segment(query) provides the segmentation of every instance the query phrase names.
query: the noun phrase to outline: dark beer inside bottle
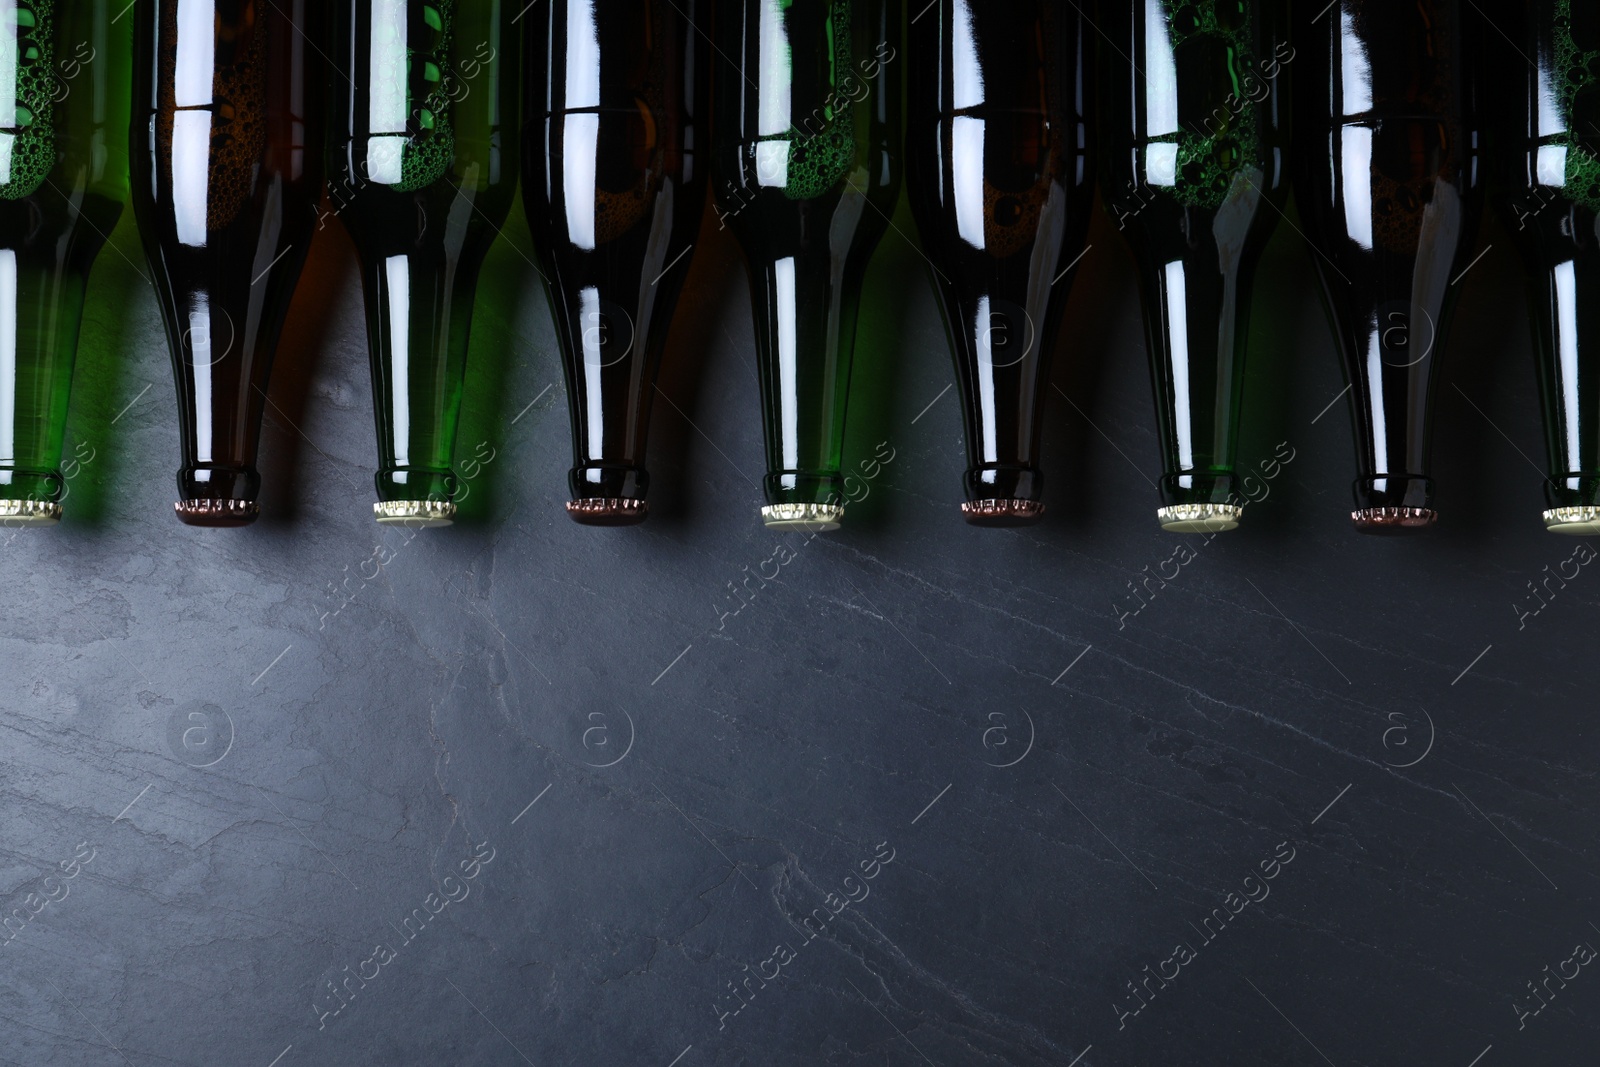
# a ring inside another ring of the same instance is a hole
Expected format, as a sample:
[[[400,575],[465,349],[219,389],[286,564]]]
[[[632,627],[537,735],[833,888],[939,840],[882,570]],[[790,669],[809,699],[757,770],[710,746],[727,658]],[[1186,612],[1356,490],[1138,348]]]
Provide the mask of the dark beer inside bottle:
[[[1078,14],[1049,4],[941,2],[912,25],[908,187],[952,343],[963,406],[968,455],[963,513],[975,525],[1012,525],[1034,521],[1042,514],[1043,476],[1038,464],[1047,369],[1074,271],[1083,251],[1093,187],[1087,121],[1087,73]]]
[[[1453,283],[1470,264],[1481,203],[1476,53],[1466,4],[1448,0],[1395,4],[1380,0],[1339,0],[1309,34],[1306,52],[1299,203],[1346,370],[1356,434],[1359,477],[1354,484],[1354,524],[1365,533],[1390,533],[1422,528],[1436,521],[1430,465],[1432,403],[1438,380],[1436,369],[1459,288]]]
[[[952,304],[953,328],[973,358],[962,383],[972,402],[968,410],[969,470],[964,481],[969,499],[1042,500],[1043,476],[1036,466],[1041,404],[1004,404],[1004,398],[1025,394],[1041,374],[1040,364],[1048,354],[1040,265],[1033,255],[1042,232],[1064,220],[1046,215],[1053,182],[1047,113],[970,108],[956,111],[950,131],[958,160],[951,172],[956,214],[956,242],[952,243],[965,285]],[[968,171],[973,151],[981,152],[981,167]],[[1055,266],[1058,259],[1047,258],[1044,265]]]
[[[292,293],[310,243],[322,178],[320,146],[306,127],[318,117],[319,88],[308,74],[315,55],[306,36],[315,29],[307,0],[149,0],[139,3],[135,96],[150,109],[136,119],[133,157],[135,206],[163,312],[177,385],[182,444],[177,516],[190,525],[239,526],[255,520],[261,480],[256,462],[271,366]]]
[[[704,206],[704,179],[696,126],[708,88],[699,51],[707,46],[695,22],[705,5],[688,0],[637,0],[601,5],[582,0],[545,0],[526,15],[529,63],[523,127],[523,196],[563,356],[575,462],[569,474],[569,517],[584,525],[617,526],[643,521],[647,514],[646,448],[656,375]]]

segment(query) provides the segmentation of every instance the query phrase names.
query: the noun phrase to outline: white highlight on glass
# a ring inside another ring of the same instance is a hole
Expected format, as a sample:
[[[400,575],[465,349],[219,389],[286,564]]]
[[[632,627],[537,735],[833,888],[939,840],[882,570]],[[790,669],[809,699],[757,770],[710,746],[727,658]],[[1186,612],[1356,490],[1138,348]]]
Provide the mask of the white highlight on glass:
[[[1154,187],[1175,187],[1179,147],[1177,143],[1152,143],[1147,145],[1145,155],[1145,183]]]
[[[18,379],[16,329],[0,329],[0,460],[16,462],[15,434]],[[0,322],[15,324],[17,320],[18,267],[15,250],[0,250]]]
[[[603,395],[602,387],[604,326],[598,287],[588,286],[581,290],[579,295],[580,309],[579,325],[583,353],[582,368],[586,383],[585,393],[588,405],[586,424],[588,436],[587,452],[590,456],[603,455],[604,435],[607,424],[602,401]]]
[[[1561,105],[1559,88],[1555,81],[1562,76],[1552,57],[1547,57],[1546,62],[1537,65],[1537,136],[1545,136],[1568,131],[1568,127]]]
[[[1147,32],[1145,54],[1147,135],[1152,137],[1172,134],[1179,131],[1179,117],[1177,75],[1168,26],[1168,18],[1161,0],[1145,0]]]
[[[1373,106],[1371,79],[1371,69],[1364,45],[1354,26],[1355,15],[1346,5],[1341,11],[1341,63],[1342,115],[1347,116],[1359,115],[1371,110]]]
[[[566,67],[566,99],[568,108],[600,107],[600,92],[600,54],[594,0],[573,0],[567,4]]]
[[[799,467],[798,447],[797,366],[797,342],[796,327],[798,316],[796,282],[796,263],[793,257],[787,257],[774,263],[776,307],[774,313],[778,327],[778,347],[780,407],[783,447],[782,465],[784,469],[793,470]]]
[[[390,370],[389,379],[393,393],[391,400],[391,419],[396,465],[400,467],[409,466],[410,412],[409,393],[409,313],[411,305],[407,256],[389,256],[385,261],[388,300],[390,343]]]
[[[1351,239],[1367,250],[1373,249],[1374,236],[1372,226],[1372,129],[1360,126],[1346,126],[1343,131],[1340,173],[1340,198],[1344,206],[1347,233]]]
[[[566,157],[562,178],[567,227],[571,243],[584,250],[593,250],[596,246],[595,191],[600,116],[594,113],[568,114],[564,118],[563,149]]]
[[[1584,467],[1578,430],[1579,424],[1577,299],[1574,261],[1568,260],[1553,268],[1557,317],[1555,337],[1561,382],[1559,388],[1564,406],[1565,437],[1562,443],[1566,470],[1577,471]]]
[[[1165,284],[1172,349],[1170,363],[1172,369],[1175,410],[1174,428],[1177,438],[1179,467],[1190,470],[1194,465],[1192,413],[1190,402],[1190,392],[1186,279],[1182,260],[1165,264]]]
[[[174,116],[172,159],[172,188],[174,218],[178,240],[186,246],[205,247],[207,243],[208,199],[208,185],[212,124],[212,113],[207,110],[178,111]]]
[[[176,17],[178,38],[177,42],[174,87],[176,108],[209,107],[213,102],[215,7],[213,0],[179,0]]]
[[[367,145],[368,178],[375,183],[389,185],[402,181],[404,147],[406,143],[408,58],[406,0],[371,0],[372,26],[370,49],[369,127],[372,134]]]
[[[960,237],[979,250],[986,248],[984,176],[986,126],[984,119],[960,116],[953,119],[951,148],[953,195]]]
[[[20,59],[18,52],[19,41],[16,32],[0,32],[0,127],[11,129],[17,128],[17,97],[18,71]],[[0,182],[10,183],[15,133],[0,133]],[[15,28],[17,19],[16,0],[0,0],[0,27]]]
[[[205,292],[194,293],[194,303],[189,312],[187,338],[195,389],[194,402],[196,420],[197,464],[211,464],[214,458],[211,448],[213,433],[211,413],[212,407],[212,345],[209,300]]]
[[[783,188],[787,187],[791,141],[786,139],[757,142],[755,148],[756,173],[758,184],[764,187]]]
[[[1380,475],[1390,472],[1390,460],[1387,450],[1388,437],[1383,393],[1384,363],[1382,350],[1384,325],[1374,315],[1369,321],[1369,341],[1367,355],[1367,375],[1369,394],[1368,409],[1373,419],[1372,437],[1374,448],[1375,471]]]
[[[982,413],[980,420],[983,437],[982,444],[982,462],[993,463],[998,461],[997,425],[994,381],[995,375],[987,370],[993,367],[992,349],[993,321],[990,297],[985,295],[979,298],[973,327],[977,332],[975,339],[980,365],[980,372],[977,376],[979,389],[979,403]]]
[[[985,102],[985,84],[982,68],[979,63],[971,10],[969,0],[957,0],[953,11],[952,50],[953,105],[957,110],[979,106]]]
[[[771,138],[788,133],[792,124],[793,60],[784,19],[785,3],[781,0],[762,0],[759,11],[757,73],[759,84],[757,120],[757,135],[764,138]],[[758,141],[755,147],[756,179],[761,187],[787,187],[792,143],[786,139]]]
[[[1537,148],[1536,159],[1536,179],[1539,185],[1561,188],[1566,184],[1567,147],[1560,145],[1542,145]]]
[[[758,135],[765,137],[787,133],[791,125],[791,96],[793,88],[792,55],[784,20],[784,8],[788,6],[780,0],[761,0],[758,29],[759,51],[757,66],[759,85]]]

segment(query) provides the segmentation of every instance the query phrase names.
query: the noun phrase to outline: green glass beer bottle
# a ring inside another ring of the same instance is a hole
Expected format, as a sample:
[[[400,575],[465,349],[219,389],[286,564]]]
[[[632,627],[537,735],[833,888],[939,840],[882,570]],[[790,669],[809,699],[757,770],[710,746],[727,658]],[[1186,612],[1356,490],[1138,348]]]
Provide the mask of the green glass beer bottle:
[[[269,376],[281,329],[314,232],[323,180],[323,78],[345,76],[322,69],[324,7],[320,0],[137,0],[133,94],[139,105],[131,124],[132,201],[165,324],[178,394],[183,466],[178,475],[177,518],[191,526],[244,526],[257,518],[260,481],[256,460]]]
[[[648,514],[646,448],[656,375],[704,212],[707,174],[704,154],[710,77],[708,0],[542,0],[525,14],[527,63],[522,195],[561,349],[574,442],[567,515],[584,526],[624,526],[644,521]]]
[[[332,55],[350,77],[331,79],[329,200],[357,246],[365,299],[379,456],[375,516],[380,523],[447,525],[455,511],[452,464],[478,273],[512,205],[516,181],[520,38],[512,23],[522,5],[506,0],[338,0]]]
[[[1348,382],[1359,458],[1352,521],[1360,532],[1383,534],[1426,528],[1436,521],[1430,473],[1431,409],[1439,378],[1437,368],[1464,271],[1470,266],[1483,204],[1481,65],[1482,25],[1473,0],[1336,0],[1319,14],[1314,4],[1296,6],[1301,23],[1295,74],[1295,196]]]
[[[846,409],[860,298],[868,263],[894,212],[900,185],[902,3],[898,0],[724,0],[719,9],[718,37],[732,64],[716,83],[714,183],[720,224],[732,228],[745,253],[754,313],[765,434],[764,523],[771,528],[836,529],[844,514],[843,449]]]
[[[1250,302],[1256,268],[1287,199],[1287,78],[1293,56],[1284,0],[1161,0],[1126,6],[1107,28],[1113,50],[1101,54],[1107,77],[1101,144],[1108,211],[1131,247],[1139,275],[1163,463],[1158,520],[1168,532],[1216,532],[1235,528],[1244,509],[1235,469]]]
[[[60,519],[63,488],[61,466],[70,388],[89,273],[128,197],[127,127],[132,40],[131,19],[117,20],[126,0],[19,0],[0,8],[0,520],[6,525],[50,524]]]
[[[1036,522],[1043,513],[1044,477],[1039,465],[1043,407],[1053,349],[1076,269],[1084,254],[1095,185],[1090,28],[1081,7],[1044,0],[935,0],[911,22],[908,50],[907,189],[954,353],[965,423],[968,459],[962,515],[975,526],[1014,526]]]
[[[1583,536],[1600,532],[1600,126],[1600,6],[1585,0],[1525,0],[1519,5],[1520,27],[1507,29],[1532,66],[1517,64],[1510,105],[1499,126],[1503,177],[1496,200],[1519,248],[1529,276],[1531,317],[1548,456],[1545,525],[1550,531]]]

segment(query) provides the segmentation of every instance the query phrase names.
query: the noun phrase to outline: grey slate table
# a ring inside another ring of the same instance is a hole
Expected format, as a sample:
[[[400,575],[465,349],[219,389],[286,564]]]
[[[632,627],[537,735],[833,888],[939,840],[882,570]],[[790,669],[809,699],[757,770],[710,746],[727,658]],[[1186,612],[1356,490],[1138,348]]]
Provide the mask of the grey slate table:
[[[1257,295],[1247,462],[1293,450],[1242,529],[1209,542],[1160,533],[1153,520],[1158,457],[1131,263],[1103,219],[1075,292],[1049,404],[1049,517],[1028,531],[977,531],[959,522],[960,420],[942,331],[903,206],[872,270],[851,434],[850,464],[893,450],[840,534],[767,534],[756,521],[762,464],[749,309],[737,250],[711,219],[699,246],[656,409],[651,522],[633,531],[582,530],[563,517],[569,439],[557,351],[519,212],[496,247],[480,290],[462,457],[482,456],[462,523],[414,536],[372,524],[370,397],[354,253],[336,225],[319,235],[284,345],[264,435],[265,517],[248,531],[190,530],[172,518],[177,424],[166,351],[129,219],[97,266],[86,328],[92,350],[80,367],[69,442],[84,455],[60,528],[5,536],[7,608],[0,616],[0,911],[12,917],[0,955],[0,1063],[27,1065],[916,1065],[1562,1065],[1592,1062],[1600,1035],[1600,977],[1574,946],[1597,945],[1596,575],[1586,566],[1537,612],[1529,590],[1579,548],[1540,529],[1542,450],[1520,277],[1503,229],[1470,273],[1436,408],[1440,527],[1414,540],[1363,539],[1347,526],[1353,455],[1341,379],[1299,236],[1279,229]],[[1178,544],[1196,553],[1136,615],[1129,584],[1172,569]]]

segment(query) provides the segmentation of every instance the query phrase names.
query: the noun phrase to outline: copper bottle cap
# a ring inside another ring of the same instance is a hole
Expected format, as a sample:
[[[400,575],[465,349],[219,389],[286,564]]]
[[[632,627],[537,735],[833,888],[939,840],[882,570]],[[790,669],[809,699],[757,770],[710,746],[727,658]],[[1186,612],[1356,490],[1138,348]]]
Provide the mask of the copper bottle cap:
[[[1012,527],[1032,524],[1041,518],[1045,510],[1045,505],[1037,501],[1009,498],[993,498],[966,502],[961,505],[963,516],[969,524],[987,527]]]
[[[1437,512],[1430,508],[1402,507],[1380,507],[1352,511],[1352,521],[1358,531],[1366,533],[1392,533],[1423,529],[1437,523]]]
[[[257,502],[231,499],[197,499],[176,502],[174,506],[178,518],[186,524],[209,527],[240,527],[254,522],[259,515],[259,506]]]
[[[648,516],[648,504],[645,500],[629,498],[585,498],[567,502],[566,509],[570,519],[582,525],[607,527],[628,526],[644,522]]]

